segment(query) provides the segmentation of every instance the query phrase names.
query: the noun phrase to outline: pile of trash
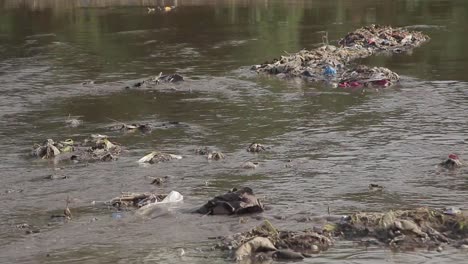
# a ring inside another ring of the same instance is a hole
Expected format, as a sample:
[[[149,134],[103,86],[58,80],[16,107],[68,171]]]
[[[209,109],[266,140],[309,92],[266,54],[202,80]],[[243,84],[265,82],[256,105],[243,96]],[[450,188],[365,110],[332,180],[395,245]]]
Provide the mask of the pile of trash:
[[[468,243],[468,212],[463,212],[459,209],[437,210],[423,207],[418,209],[389,211],[384,213],[355,213],[342,219],[340,223],[336,223],[334,231],[338,234],[342,234],[345,239],[374,238],[379,242],[394,249],[409,250],[420,248],[436,249],[444,244],[448,244],[457,245],[457,242],[462,243]]]
[[[263,224],[244,233],[240,233],[225,237],[218,243],[217,247],[223,250],[232,250],[232,257],[236,260],[248,259],[255,260],[277,259],[290,260],[298,260],[312,256],[309,254],[316,254],[322,251],[326,250],[334,244],[334,240],[330,234],[325,232],[321,234],[312,230],[298,231],[283,231],[276,229],[267,219]]]
[[[132,86],[129,86],[125,87],[126,89],[135,88],[146,86],[152,86],[164,83],[175,83],[184,81],[184,79],[182,75],[176,74],[162,75],[162,71],[158,76],[152,77],[148,79],[134,83]]]
[[[169,154],[156,151],[154,151],[150,153],[141,158],[136,162],[141,163],[148,163],[152,164],[157,163],[170,161],[175,159],[177,160],[182,159],[182,156],[173,154]]]
[[[417,248],[424,248],[430,250],[443,250],[443,246],[450,245],[457,247],[468,248],[468,212],[453,208],[439,210],[423,207],[409,210],[398,210],[381,213],[367,213],[361,212],[342,217],[338,222],[328,222],[322,226],[300,231],[284,231],[276,229],[267,219],[262,225],[245,232],[223,237],[216,247],[224,250],[229,250],[235,260],[248,259],[254,260],[277,259],[288,259],[299,260],[328,249],[333,246],[336,240],[341,239],[356,241],[366,245],[387,246],[394,250],[413,250]]]
[[[55,142],[53,139],[48,139],[41,144],[35,144],[31,153],[32,156],[43,159],[67,160],[78,161],[107,161],[116,160],[121,152],[121,147],[118,145],[110,141],[106,135],[96,135],[92,134],[90,139],[86,139],[82,142],[76,142],[70,138],[64,141]]]
[[[154,209],[161,205],[167,204],[178,203],[183,201],[183,197],[178,191],[172,191],[167,194],[145,193],[124,193],[120,196],[112,199],[108,202],[106,204],[111,206],[119,210],[119,211],[131,209],[137,209],[136,213],[140,215],[147,215],[151,213]]]
[[[371,25],[369,26],[363,27],[347,34],[344,38],[339,41],[339,44],[343,47],[367,48],[375,52],[392,52],[397,53],[414,48],[429,40],[429,37],[418,31],[409,31],[404,28],[393,28],[389,26]]]
[[[222,215],[243,214],[263,212],[264,208],[263,204],[256,198],[254,194],[252,189],[248,187],[245,187],[238,190],[235,188],[228,192],[222,195],[217,196],[210,200],[195,212],[206,215]]]
[[[324,45],[318,48],[311,50],[302,50],[293,54],[288,54],[272,61],[259,65],[255,65],[251,68],[258,73],[265,73],[275,75],[281,78],[287,78],[298,77],[308,81],[332,83],[341,88],[358,87],[386,87],[395,83],[399,80],[399,76],[388,69],[382,68],[368,68],[364,71],[362,66],[352,66],[348,65],[351,61],[362,58],[368,57],[374,54],[388,51],[393,52],[402,52],[416,47],[429,40],[429,37],[420,32],[412,31],[402,28],[394,28],[387,26],[370,25],[370,26],[361,28],[347,34],[344,38],[339,41],[340,46]]]

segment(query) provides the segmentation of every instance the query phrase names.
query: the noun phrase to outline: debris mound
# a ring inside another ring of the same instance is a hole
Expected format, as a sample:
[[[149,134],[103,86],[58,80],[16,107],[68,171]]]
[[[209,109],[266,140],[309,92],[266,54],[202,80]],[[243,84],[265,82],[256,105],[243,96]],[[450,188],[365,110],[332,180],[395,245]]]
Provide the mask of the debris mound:
[[[333,83],[342,88],[357,87],[386,87],[394,84],[399,81],[399,76],[388,69],[379,67],[371,69],[363,66],[350,66],[349,63],[357,59],[365,58],[378,53],[388,52],[395,53],[406,51],[418,46],[429,40],[428,36],[420,32],[412,31],[402,28],[394,28],[387,26],[373,25],[361,28],[347,34],[344,38],[339,41],[339,47],[331,45],[324,45],[318,48],[311,50],[302,50],[296,53],[282,56],[278,59],[258,65],[255,65],[251,68],[258,73],[263,73],[275,75],[281,78],[287,78],[298,77],[307,81]]]
[[[337,230],[344,235],[344,238],[353,240],[357,238],[371,237],[394,249],[409,250],[417,248],[436,248],[443,244],[456,244],[457,241],[462,241],[468,238],[468,219],[467,215],[460,211],[456,213],[450,214],[442,210],[436,210],[423,207],[418,209],[389,211],[384,213],[355,213],[343,219],[337,226]]]
[[[58,161],[68,160],[77,161],[107,161],[116,160],[121,152],[121,148],[118,144],[113,143],[104,135],[91,135],[91,139],[86,139],[82,142],[76,142],[70,138],[64,141],[55,142],[53,139],[48,139],[41,144],[35,144],[31,153],[32,156],[43,159],[50,159],[54,158]]]
[[[245,187],[239,190],[235,189],[230,191],[223,195],[217,196],[209,201],[204,205],[199,208],[196,212],[201,214],[208,215],[223,215],[242,214],[262,212],[264,209],[263,205],[255,196],[252,189],[248,187]]]
[[[321,234],[311,230],[299,231],[284,231],[276,229],[267,219],[263,224],[248,231],[243,233],[239,233],[222,238],[217,247],[224,250],[234,250],[234,258],[237,260],[248,258],[256,259],[263,258],[267,258],[291,260],[299,260],[322,251],[326,250],[335,243],[330,233],[324,232]]]

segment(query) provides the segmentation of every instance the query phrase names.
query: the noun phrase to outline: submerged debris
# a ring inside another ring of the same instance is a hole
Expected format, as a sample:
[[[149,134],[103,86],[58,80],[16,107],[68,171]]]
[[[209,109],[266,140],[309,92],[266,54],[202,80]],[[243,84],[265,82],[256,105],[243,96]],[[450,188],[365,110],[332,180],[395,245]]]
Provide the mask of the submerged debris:
[[[134,207],[139,208],[151,203],[160,202],[168,195],[166,194],[144,193],[123,193],[120,197],[112,198],[114,199],[110,200],[109,204],[115,207],[120,209],[123,208]]]
[[[149,154],[145,156],[138,160],[138,163],[148,163],[152,164],[157,163],[169,161],[175,159],[182,159],[182,156],[178,155],[162,153],[157,151],[154,151]]]
[[[407,250],[417,248],[437,248],[442,244],[449,243],[468,238],[468,218],[464,213],[448,214],[442,210],[436,210],[424,207],[410,210],[403,210],[389,211],[385,213],[355,213],[345,218],[336,226],[338,231],[342,233],[346,239],[353,239],[365,237],[371,237],[375,238],[382,243],[394,249],[398,249]]]
[[[90,161],[95,160],[106,161],[115,160],[121,151],[121,147],[110,141],[107,136],[99,135],[92,135],[91,139],[87,139],[82,142],[76,142],[72,139],[68,139],[64,141],[55,142],[51,139],[47,139],[42,145],[36,144],[33,147],[32,156],[44,159],[49,159],[54,158],[58,161],[66,160],[79,161]]]
[[[384,187],[380,185],[371,183],[372,184],[369,184],[368,188],[370,192],[380,192],[384,190]]]
[[[124,193],[119,197],[114,198],[108,202],[111,206],[115,207],[120,210],[120,209],[135,208],[139,208],[139,212],[144,214],[149,209],[154,205],[179,202],[183,200],[183,196],[178,192],[172,191],[168,194],[144,193]]]
[[[245,187],[239,190],[235,189],[230,191],[223,195],[217,196],[209,201],[195,212],[206,215],[222,215],[241,214],[262,212],[264,209],[263,205],[255,196],[251,188]]]
[[[257,143],[253,142],[255,143],[252,143],[248,146],[246,150],[249,152],[256,152],[256,153],[265,151],[266,149],[266,147],[261,144]]]
[[[445,245],[453,245],[458,248],[468,247],[468,213],[458,209],[452,210],[436,210],[424,207],[410,210],[398,210],[379,213],[356,213],[342,217],[337,223],[327,223],[321,228],[308,229],[303,231],[282,231],[275,228],[269,221],[265,221],[262,225],[245,232],[223,237],[217,247],[226,250],[233,250],[235,259],[251,258],[255,260],[259,258],[273,258],[282,256],[288,259],[300,259],[325,250],[334,245],[336,239],[343,239],[356,241],[364,245],[378,245],[387,246],[395,250],[410,250],[421,248],[432,250],[442,250]]]
[[[459,158],[458,155],[454,154],[450,154],[447,160],[439,164],[440,166],[448,169],[452,169],[457,168],[463,166],[463,164]]]
[[[301,260],[313,254],[326,250],[335,243],[330,233],[325,232],[321,234],[310,230],[300,231],[283,231],[276,229],[267,219],[263,224],[249,231],[226,237],[218,244],[218,248],[227,250],[234,249],[234,259],[239,260],[249,258],[253,260],[261,258],[268,259],[291,260]]]
[[[360,70],[363,66],[349,68],[348,65],[351,61],[362,58],[368,57],[374,54],[388,51],[393,52],[400,52],[416,47],[429,40],[428,36],[421,33],[421,32],[409,31],[403,28],[394,28],[387,26],[370,25],[372,26],[360,28],[353,32],[349,33],[339,42],[340,46],[325,45],[312,50],[302,50],[293,54],[288,54],[272,61],[259,65],[254,66],[251,68],[259,73],[272,74],[282,78],[299,77],[308,81],[319,82],[334,83],[343,88],[354,87],[386,87],[395,84],[399,79],[398,75],[385,68],[376,68]]]
[[[259,163],[258,162],[254,162],[249,161],[245,162],[242,164],[242,168],[247,169],[256,169],[258,167]]]
[[[161,185],[169,179],[169,176],[166,176],[162,177],[152,177],[152,179],[151,184],[156,185]]]
[[[218,151],[214,151],[207,147],[202,147],[204,148],[199,148],[195,149],[195,152],[196,154],[206,156],[207,159],[210,160],[218,160],[225,159],[225,155],[222,152]]]
[[[343,47],[367,48],[375,52],[380,52],[385,51],[399,53],[403,51],[408,50],[421,45],[423,43],[429,40],[429,37],[420,32],[414,31],[410,31],[406,28],[393,28],[389,26],[371,25],[369,26],[363,27],[349,33],[342,39],[338,43]]]
[[[71,118],[70,114],[67,119],[65,121],[66,126],[72,128],[74,128],[80,126],[82,123],[82,121],[76,118]]]
[[[374,87],[386,87],[394,84],[399,81],[399,76],[395,73],[386,68],[380,67],[376,67],[370,68],[366,66],[361,65],[354,68],[349,69],[342,73],[340,80],[337,87],[344,88],[351,88]]]
[[[151,86],[156,85],[163,83],[175,83],[179,82],[184,81],[184,79],[182,75],[176,74],[162,75],[162,71],[159,75],[145,80],[134,83],[130,88],[130,86],[124,87],[127,88],[125,89],[142,87],[143,85],[147,85]]]

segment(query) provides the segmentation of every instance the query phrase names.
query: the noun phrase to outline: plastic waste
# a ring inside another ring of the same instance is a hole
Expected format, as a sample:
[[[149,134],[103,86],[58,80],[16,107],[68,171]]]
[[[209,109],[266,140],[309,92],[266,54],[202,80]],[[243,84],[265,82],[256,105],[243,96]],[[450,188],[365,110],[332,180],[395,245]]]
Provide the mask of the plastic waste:
[[[332,67],[328,65],[325,67],[324,74],[325,75],[333,76],[336,75],[337,72],[335,71],[337,70]]]
[[[141,215],[147,215],[152,213],[155,209],[161,205],[167,205],[175,203],[182,202],[183,200],[183,195],[176,191],[171,191],[164,199],[158,202],[158,201],[148,204],[138,209],[136,212]]]
[[[460,214],[462,213],[460,209],[455,207],[449,207],[451,208],[446,208],[443,213],[447,215],[455,215]]]
[[[113,219],[122,219],[123,217],[123,213],[121,212],[113,212],[111,216]]]

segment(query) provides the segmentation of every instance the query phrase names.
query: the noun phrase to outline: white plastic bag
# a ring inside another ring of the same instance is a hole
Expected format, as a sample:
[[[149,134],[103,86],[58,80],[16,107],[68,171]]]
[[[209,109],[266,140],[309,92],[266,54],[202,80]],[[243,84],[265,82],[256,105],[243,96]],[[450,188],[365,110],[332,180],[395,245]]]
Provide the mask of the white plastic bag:
[[[169,205],[175,203],[181,202],[183,201],[183,197],[179,192],[175,191],[171,191],[162,201],[148,204],[140,208],[136,211],[137,214],[142,215],[147,215],[152,214],[153,211],[158,210],[156,209],[161,207],[159,206],[165,205]]]

